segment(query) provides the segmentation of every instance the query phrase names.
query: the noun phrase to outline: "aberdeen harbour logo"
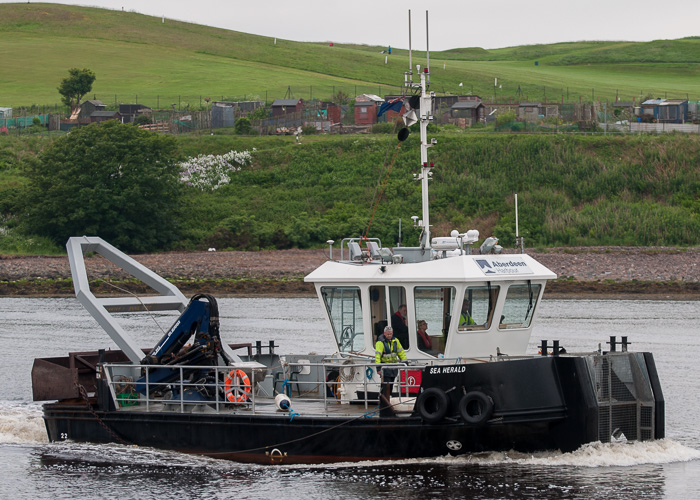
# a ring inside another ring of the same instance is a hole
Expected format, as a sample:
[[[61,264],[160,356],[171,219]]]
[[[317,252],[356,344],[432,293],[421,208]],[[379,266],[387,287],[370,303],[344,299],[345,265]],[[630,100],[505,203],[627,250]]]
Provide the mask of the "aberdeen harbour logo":
[[[484,257],[479,259],[475,259],[481,270],[486,275],[502,275],[525,274],[534,274],[522,257],[513,256],[515,257]]]
[[[481,259],[477,259],[476,261],[479,266],[484,273],[485,274],[496,274],[492,267],[487,260]]]

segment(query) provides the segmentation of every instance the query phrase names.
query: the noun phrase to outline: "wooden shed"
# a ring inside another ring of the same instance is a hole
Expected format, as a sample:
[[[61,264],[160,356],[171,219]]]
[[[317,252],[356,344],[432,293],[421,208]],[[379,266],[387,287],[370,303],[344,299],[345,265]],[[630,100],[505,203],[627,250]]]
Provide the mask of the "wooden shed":
[[[123,119],[123,123],[130,123],[134,121],[136,117],[140,115],[152,116],[152,108],[141,104],[119,104],[119,113]]]
[[[463,101],[459,101],[453,104],[450,108],[450,115],[452,119],[462,118],[466,120],[466,125],[470,126],[476,123],[484,121],[485,113],[485,108],[482,102],[475,100],[467,100]]]
[[[120,120],[121,122],[122,117],[119,112],[115,111],[99,110],[100,111],[95,111],[91,114],[89,118],[91,123],[104,121],[111,120]]]
[[[356,125],[371,125],[377,123],[377,114],[378,108],[384,101],[384,99],[374,94],[362,94],[355,99],[354,116]]]
[[[271,106],[272,114],[273,117],[281,116],[295,113],[303,111],[304,107],[303,99],[276,99]]]
[[[88,100],[81,103],[80,107],[80,111],[77,118],[80,119],[86,118],[90,118],[92,114],[96,111],[106,111],[106,105],[99,100]]]
[[[528,122],[533,123],[537,122],[541,115],[544,115],[541,111],[541,103],[537,102],[525,102],[519,104],[518,113],[517,115],[519,119]]]
[[[688,100],[680,99],[664,99],[662,103],[658,106],[658,112],[657,119],[659,123],[672,123],[681,124],[686,122],[688,117]]]

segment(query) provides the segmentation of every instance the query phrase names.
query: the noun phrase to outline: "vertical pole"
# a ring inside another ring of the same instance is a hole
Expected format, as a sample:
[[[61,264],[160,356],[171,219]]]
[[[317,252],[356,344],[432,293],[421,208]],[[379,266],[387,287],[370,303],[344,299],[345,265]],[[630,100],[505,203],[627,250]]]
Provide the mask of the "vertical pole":
[[[427,126],[431,116],[432,109],[432,98],[426,93],[426,81],[429,68],[427,67],[420,74],[421,95],[420,112],[421,161],[422,203],[423,227],[424,240],[420,246],[428,251],[431,247],[431,235],[430,230],[428,185],[429,177],[432,166],[428,163],[427,154],[427,150],[429,146],[427,138]]]
[[[428,35],[429,31],[428,14],[428,12],[426,9],[426,59],[427,57],[426,66],[427,71],[428,69],[427,78],[427,85],[430,85],[430,75],[429,70],[430,66],[429,59],[429,39]]]
[[[412,84],[412,58],[411,35],[411,11],[409,8],[408,13],[408,21],[409,43],[409,59],[408,80],[408,84]]]
[[[607,135],[607,100],[604,104],[604,125],[605,123],[604,135]]]
[[[519,194],[515,193],[515,213],[516,233],[516,241],[519,237],[519,229],[518,208],[518,195]]]

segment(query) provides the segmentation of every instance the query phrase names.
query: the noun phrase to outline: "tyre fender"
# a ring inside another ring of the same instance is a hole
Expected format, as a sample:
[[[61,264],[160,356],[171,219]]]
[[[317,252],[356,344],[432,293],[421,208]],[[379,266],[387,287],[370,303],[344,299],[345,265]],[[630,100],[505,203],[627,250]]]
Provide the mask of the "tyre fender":
[[[459,413],[465,423],[476,426],[480,426],[486,423],[492,416],[494,408],[493,400],[488,396],[481,392],[477,391],[471,391],[463,396],[459,403]]]
[[[442,420],[446,415],[449,408],[449,400],[446,394],[442,389],[436,388],[428,388],[420,394],[416,402],[418,412],[423,420],[427,423],[436,423]]]

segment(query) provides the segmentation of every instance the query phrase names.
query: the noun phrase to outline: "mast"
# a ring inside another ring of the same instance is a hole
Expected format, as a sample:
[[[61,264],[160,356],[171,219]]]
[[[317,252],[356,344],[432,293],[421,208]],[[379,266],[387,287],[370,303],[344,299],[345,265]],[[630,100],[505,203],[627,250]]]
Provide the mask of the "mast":
[[[420,71],[420,66],[416,66],[420,75],[420,106],[419,113],[420,129],[421,151],[421,173],[418,179],[421,180],[422,196],[422,221],[418,224],[423,228],[421,243],[421,248],[428,250],[431,248],[430,215],[429,217],[429,189],[428,182],[432,175],[433,164],[428,162],[428,148],[437,143],[436,139],[427,140],[427,128],[428,124],[432,119],[432,109],[434,93],[428,91],[429,81],[429,67],[427,64],[423,71]],[[428,32],[428,11],[426,11],[426,39]],[[427,61],[429,64],[429,51],[426,49]],[[426,40],[426,48],[428,43]]]
[[[414,173],[414,180],[421,180],[422,200],[422,218],[415,226],[422,228],[420,247],[425,250],[431,250],[429,208],[429,193],[428,182],[432,175],[433,165],[428,162],[427,149],[437,143],[436,139],[427,140],[427,125],[433,119],[432,112],[434,93],[428,91],[429,82],[429,49],[426,41],[427,66],[421,71],[420,65],[416,65],[417,71],[420,75],[420,82],[415,84],[413,80],[412,63],[411,32],[411,12],[409,8],[409,71],[404,74],[405,94],[409,94],[419,90],[419,92],[406,99],[408,112],[404,113],[404,121],[407,126],[419,119],[420,126],[421,156],[421,172],[417,177]],[[428,35],[428,11],[426,11],[426,39]]]

